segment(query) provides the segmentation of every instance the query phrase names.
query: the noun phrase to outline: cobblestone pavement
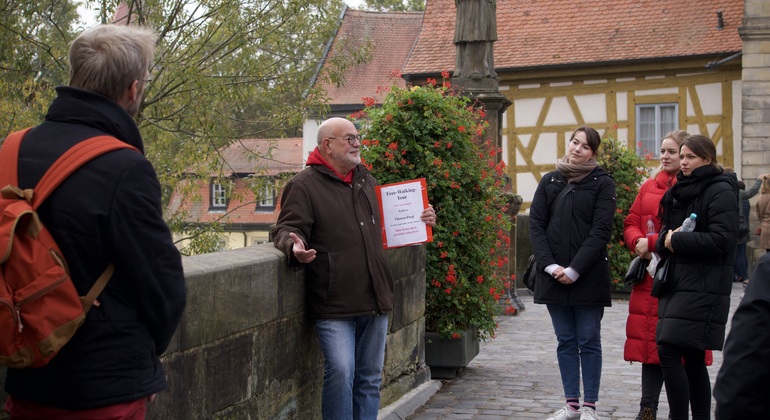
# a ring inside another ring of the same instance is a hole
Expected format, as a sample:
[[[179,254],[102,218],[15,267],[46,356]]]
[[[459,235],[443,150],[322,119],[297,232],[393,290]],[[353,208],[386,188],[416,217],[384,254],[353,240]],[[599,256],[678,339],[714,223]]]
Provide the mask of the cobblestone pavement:
[[[481,344],[480,353],[456,379],[445,381],[441,389],[407,419],[414,420],[443,419],[544,419],[564,405],[563,393],[555,354],[556,340],[545,305],[534,304],[527,290],[517,292],[526,309],[517,316],[499,316],[499,327],[496,340]],[[639,409],[641,364],[623,361],[623,350],[628,301],[615,298],[611,307],[606,309],[602,324],[603,366],[599,401],[597,405],[597,415],[604,420],[634,419]],[[734,283],[731,298],[730,319],[744,291],[742,283]],[[714,363],[709,369],[712,386],[722,361],[722,352],[714,352]],[[660,399],[658,419],[666,419],[669,415],[664,386]]]

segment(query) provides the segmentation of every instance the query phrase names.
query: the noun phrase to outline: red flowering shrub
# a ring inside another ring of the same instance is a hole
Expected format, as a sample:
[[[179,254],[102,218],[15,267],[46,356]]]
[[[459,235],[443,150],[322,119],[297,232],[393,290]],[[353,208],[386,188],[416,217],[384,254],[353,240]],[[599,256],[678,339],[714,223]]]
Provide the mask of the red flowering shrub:
[[[500,180],[505,169],[502,162],[496,162],[501,150],[489,144],[479,144],[487,124],[480,109],[470,106],[469,99],[453,92],[445,82],[441,85],[431,78],[427,85],[408,89],[392,87],[380,106],[368,104],[364,113],[369,117],[362,131],[364,138],[363,159],[379,182],[383,184],[424,177],[427,181],[429,201],[437,211],[438,223],[434,228],[434,240],[427,245],[426,288],[426,330],[440,332],[444,337],[458,337],[464,330],[475,328],[481,339],[493,338],[496,327],[495,317],[500,311],[497,301],[501,296],[508,271],[499,269],[506,265],[510,240],[506,232],[510,231],[509,217],[502,217],[506,203]]]

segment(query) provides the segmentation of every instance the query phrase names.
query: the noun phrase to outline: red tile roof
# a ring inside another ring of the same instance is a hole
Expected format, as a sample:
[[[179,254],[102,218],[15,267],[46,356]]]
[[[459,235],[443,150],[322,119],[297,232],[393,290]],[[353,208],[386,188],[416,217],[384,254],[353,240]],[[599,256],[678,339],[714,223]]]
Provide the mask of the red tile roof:
[[[371,59],[366,63],[353,65],[346,70],[344,85],[338,87],[328,81],[318,81],[328,93],[331,105],[362,105],[362,96],[373,96],[377,88],[391,86],[395,83],[402,87],[406,85],[400,77],[394,79],[391,75],[394,72],[400,72],[419,34],[423,16],[422,12],[375,12],[347,9],[337,34],[330,49],[329,56],[333,57],[344,46],[351,45],[358,48],[368,39],[371,43]]]
[[[597,63],[740,52],[743,45],[737,30],[742,23],[744,0],[497,0],[497,21],[498,41],[494,44],[495,66],[497,70],[585,63]],[[423,27],[417,42],[403,70],[404,74],[438,73],[443,70],[455,70],[455,47],[453,43],[455,12],[454,0],[427,0]],[[723,11],[724,29],[717,30],[717,11]]]
[[[242,139],[228,146],[222,153],[225,163],[225,174],[229,176],[235,173],[257,173],[272,176],[283,173],[295,173],[303,168],[302,149],[302,138],[281,138],[279,139]]]

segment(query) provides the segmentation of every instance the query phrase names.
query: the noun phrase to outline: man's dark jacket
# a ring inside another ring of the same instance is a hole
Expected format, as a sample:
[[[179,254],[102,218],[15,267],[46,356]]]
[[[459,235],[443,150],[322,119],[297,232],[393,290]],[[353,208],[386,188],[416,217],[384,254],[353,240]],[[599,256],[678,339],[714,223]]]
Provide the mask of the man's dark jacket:
[[[91,308],[83,325],[48,365],[42,368],[8,369],[5,389],[12,397],[52,407],[71,409],[95,408],[141,399],[166,388],[166,378],[158,356],[165,351],[177,327],[186,302],[186,291],[180,255],[173,244],[169,230],[162,216],[160,187],[153,167],[143,154],[133,150],[126,149],[110,152],[94,159],[67,178],[39,208],[39,216],[61,249],[77,291],[83,296],[111,261],[117,269],[99,299],[100,306]],[[74,144],[96,135],[111,135],[143,151],[141,135],[132,117],[115,102],[101,95],[68,87],[59,87],[44,122],[27,133],[21,146],[19,165],[19,183],[22,188],[32,188],[52,163]]]
[[[391,311],[393,306],[393,281],[384,254],[379,212],[374,189],[376,182],[363,165],[355,166],[351,185],[344,182],[326,166],[318,164],[309,166],[294,177],[284,188],[281,199],[281,210],[276,227],[272,233],[275,246],[286,254],[291,264],[296,268],[303,266],[293,258],[292,249],[294,245],[288,233],[296,233],[308,248],[317,250],[316,259],[304,266],[305,270],[308,298],[308,313],[315,318],[335,318],[378,315]]]
[[[578,280],[570,285],[564,285],[545,273],[540,273],[536,278],[534,301],[541,304],[611,306],[611,288],[607,246],[611,236],[616,205],[614,181],[604,169],[597,167],[582,180],[552,209],[555,199],[567,185],[567,180],[558,170],[547,174],[541,180],[535,193],[530,210],[530,240],[539,267],[544,268],[552,264],[574,268],[579,274]]]
[[[757,418],[765,418],[770,411],[770,345],[770,254],[765,254],[759,261],[752,275],[751,281],[745,290],[745,294],[732,318],[730,332],[724,345],[723,362],[717,377],[713,395],[716,401],[716,420],[737,420]]]

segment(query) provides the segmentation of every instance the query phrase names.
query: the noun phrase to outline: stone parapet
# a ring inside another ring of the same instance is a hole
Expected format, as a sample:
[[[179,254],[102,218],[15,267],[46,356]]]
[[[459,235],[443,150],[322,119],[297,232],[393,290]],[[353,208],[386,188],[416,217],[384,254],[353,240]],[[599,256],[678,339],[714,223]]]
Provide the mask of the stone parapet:
[[[311,321],[305,312],[304,273],[288,270],[284,255],[268,243],[251,247],[183,258],[188,295],[188,303],[180,325],[167,352],[162,358],[170,386],[148,405],[147,419],[315,419],[320,418],[321,391],[324,371],[322,355]],[[430,373],[424,362],[425,246],[411,246],[388,251],[387,256],[395,282],[395,306],[391,315],[382,388],[382,406],[388,405],[429,380]],[[0,386],[4,382],[5,372],[0,369]],[[2,393],[0,403],[8,396]]]

